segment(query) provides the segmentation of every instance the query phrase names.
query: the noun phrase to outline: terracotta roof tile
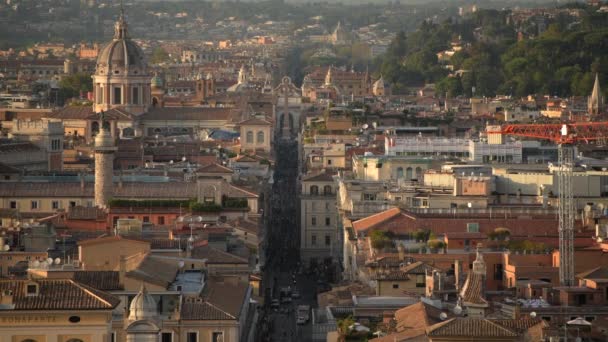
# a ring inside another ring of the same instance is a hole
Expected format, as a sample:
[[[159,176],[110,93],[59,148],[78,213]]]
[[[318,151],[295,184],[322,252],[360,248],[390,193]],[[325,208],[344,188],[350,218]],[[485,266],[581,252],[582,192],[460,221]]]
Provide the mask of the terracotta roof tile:
[[[270,126],[271,124],[270,122],[262,119],[255,118],[251,118],[249,119],[248,119],[239,123],[239,125],[243,126],[244,125],[251,125],[266,126]]]
[[[73,206],[75,207],[69,207],[68,211],[67,218],[71,220],[106,220],[106,215],[105,211],[96,207]]]
[[[376,274],[373,278],[375,280],[384,280],[388,281],[397,280],[406,280],[410,279],[409,275],[407,273],[400,271],[392,271],[390,272],[385,274],[381,273]]]
[[[521,318],[519,319],[491,319],[492,322],[514,331],[519,334],[522,334],[532,327],[538,324],[543,324],[546,322],[540,318]]]
[[[209,173],[228,174],[233,174],[234,172],[233,170],[229,168],[216,163],[210,163],[212,164],[208,164],[201,167],[196,171],[199,173]]]
[[[463,287],[461,291],[461,296],[465,305],[468,303],[485,306],[489,305],[484,298],[483,289],[484,282],[483,275],[477,274],[472,271],[468,273],[467,278]]]
[[[353,228],[358,232],[365,231],[369,230],[369,229],[393,219],[401,215],[401,210],[398,208],[391,208],[391,209],[378,213],[356,221],[352,223]]]
[[[407,274],[426,274],[428,270],[429,271],[433,271],[438,269],[425,263],[421,261],[417,261],[412,263],[401,268],[401,272],[402,271]]]
[[[334,174],[330,172],[321,172],[319,173],[308,174],[302,178],[302,181],[323,182],[334,182]]]
[[[453,318],[443,322],[439,323],[427,328],[427,336],[432,337],[455,337],[484,338],[507,337],[515,337],[519,336],[516,332],[501,325],[486,319],[472,318]]]
[[[205,246],[195,247],[192,252],[192,257],[200,259],[207,259],[207,264],[246,264],[249,262],[245,259],[230,253],[226,252],[220,250],[207,245],[203,245]]]
[[[243,306],[250,304],[244,300],[250,292],[248,281],[240,281],[238,277],[210,277],[204,290],[203,296],[207,302],[220,309],[230,315],[238,319],[240,316]]]
[[[424,329],[432,325],[440,322],[439,316],[442,311],[422,302],[417,303],[395,311],[394,316],[396,323],[396,330],[399,332],[414,329]]]
[[[608,269],[607,267],[599,266],[588,271],[577,274],[576,277],[579,278],[583,279],[604,280],[608,279]]]
[[[13,294],[13,302],[15,306],[14,310],[110,310],[116,307],[120,303],[119,299],[109,294],[72,280],[62,279],[39,279],[34,281],[30,280],[0,280],[0,291],[10,290]],[[26,286],[31,283],[36,283],[39,287],[39,291],[37,295],[32,295],[28,296],[26,293]]]
[[[126,277],[132,278],[157,285],[167,288],[175,280],[179,267],[178,263],[172,260],[163,259],[163,258],[148,254],[134,270],[127,272]]]
[[[120,284],[119,276],[119,272],[115,271],[75,271],[74,274],[74,280],[81,283],[103,291],[122,290],[123,288]]]
[[[201,302],[197,302],[187,301],[183,300],[180,313],[180,318],[183,320],[235,320],[235,317],[210,303],[205,301]]]
[[[133,242],[144,244],[150,244],[149,242],[145,241],[128,238],[127,238],[117,235],[113,236],[107,236],[91,239],[79,241],[78,244],[80,246],[84,246],[97,244],[110,243],[123,240]]]
[[[163,121],[168,120],[176,120],[201,121],[205,120],[228,121],[239,116],[239,111],[232,108],[213,108],[191,107],[165,107],[163,108],[155,108],[146,113],[142,114],[140,117],[141,120]]]

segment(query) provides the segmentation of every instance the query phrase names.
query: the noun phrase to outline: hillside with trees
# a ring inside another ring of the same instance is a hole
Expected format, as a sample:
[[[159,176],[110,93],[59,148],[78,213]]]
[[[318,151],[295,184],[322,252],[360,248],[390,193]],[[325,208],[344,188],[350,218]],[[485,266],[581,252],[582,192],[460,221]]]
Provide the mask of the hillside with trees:
[[[401,33],[395,38],[386,54],[377,61],[377,71],[393,84],[395,91],[404,91],[409,87],[417,87],[427,83],[435,83],[439,93],[452,97],[460,95],[493,96],[497,94],[524,96],[531,94],[545,94],[556,96],[589,95],[596,72],[600,74],[600,80],[608,80],[608,13],[598,13],[596,8],[582,7],[579,17],[560,14],[548,20],[546,30],[534,35],[524,33],[536,30],[533,26],[536,19],[516,25],[511,21],[509,11],[481,10],[460,21],[448,20],[440,24],[424,22],[418,30],[408,35]],[[462,50],[455,52],[449,61],[452,71],[439,61],[437,53],[450,49],[453,42],[462,46]]]

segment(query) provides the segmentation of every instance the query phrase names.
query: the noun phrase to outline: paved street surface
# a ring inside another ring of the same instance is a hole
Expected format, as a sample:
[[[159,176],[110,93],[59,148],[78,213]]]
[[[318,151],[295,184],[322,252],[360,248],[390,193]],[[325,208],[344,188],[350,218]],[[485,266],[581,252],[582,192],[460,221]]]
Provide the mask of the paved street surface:
[[[313,276],[300,273],[299,258],[299,238],[298,161],[297,143],[289,140],[280,140],[275,143],[275,156],[276,164],[272,182],[269,186],[265,202],[264,218],[265,222],[265,261],[263,279],[263,287],[265,291],[265,303],[260,318],[257,341],[310,341],[312,334],[310,320],[304,325],[296,325],[296,311],[298,305],[309,305],[314,308],[316,301],[316,280]],[[301,297],[288,303],[281,303],[279,308],[271,308],[271,301],[275,299],[280,300],[280,289],[287,287],[297,289]]]

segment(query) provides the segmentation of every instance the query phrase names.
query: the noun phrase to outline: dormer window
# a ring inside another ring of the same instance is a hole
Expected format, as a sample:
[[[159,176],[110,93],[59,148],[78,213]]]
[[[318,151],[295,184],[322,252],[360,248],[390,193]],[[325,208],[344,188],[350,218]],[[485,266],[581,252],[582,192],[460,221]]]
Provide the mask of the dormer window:
[[[39,293],[39,287],[37,283],[28,283],[25,288],[26,292],[26,296],[37,296]]]

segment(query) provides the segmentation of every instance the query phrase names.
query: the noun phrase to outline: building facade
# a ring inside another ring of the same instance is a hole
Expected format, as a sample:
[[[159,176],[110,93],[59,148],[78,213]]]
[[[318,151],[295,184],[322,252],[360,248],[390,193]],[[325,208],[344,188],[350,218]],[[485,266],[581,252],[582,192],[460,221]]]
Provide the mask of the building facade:
[[[303,178],[302,183],[302,189],[300,198],[301,212],[301,223],[300,256],[304,264],[316,264],[322,262],[336,262],[341,258],[340,245],[340,237],[338,231],[338,214],[336,206],[336,197],[337,185],[333,178],[332,174],[326,172],[318,173]]]

